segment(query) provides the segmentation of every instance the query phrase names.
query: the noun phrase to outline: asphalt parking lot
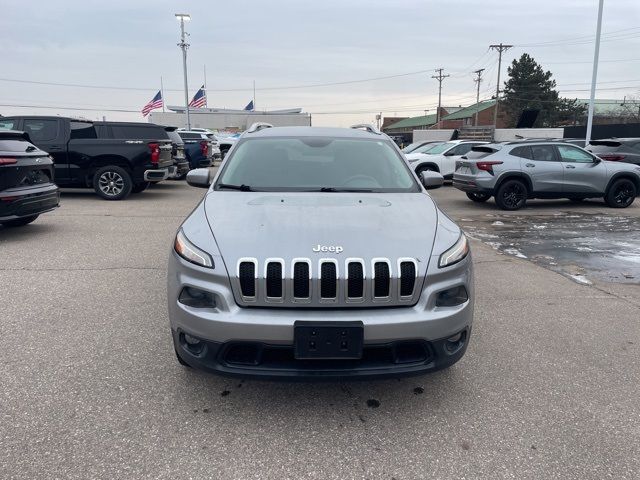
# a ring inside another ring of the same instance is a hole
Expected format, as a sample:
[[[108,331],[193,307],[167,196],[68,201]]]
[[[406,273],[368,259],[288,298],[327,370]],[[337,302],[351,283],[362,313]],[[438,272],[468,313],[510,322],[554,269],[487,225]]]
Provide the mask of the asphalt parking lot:
[[[0,230],[1,329],[0,344],[0,478],[457,478],[636,478],[640,477],[640,288],[633,257],[593,266],[578,255],[565,257],[556,253],[561,240],[531,251],[529,241],[547,238],[519,225],[546,224],[546,231],[557,230],[557,217],[583,216],[591,221],[590,232],[606,221],[592,218],[616,215],[628,228],[631,247],[637,246],[640,202],[625,211],[607,209],[602,202],[534,201],[527,210],[506,214],[497,210],[492,201],[478,206],[450,186],[434,192],[439,204],[472,235],[477,291],[474,329],[467,355],[451,369],[426,376],[391,380],[312,384],[232,380],[181,368],[173,354],[165,300],[166,258],[177,227],[205,192],[178,182],[165,182],[122,202],[105,202],[88,191],[63,192],[61,208],[22,229]],[[508,243],[518,235],[517,255]],[[605,272],[629,273],[615,278]]]

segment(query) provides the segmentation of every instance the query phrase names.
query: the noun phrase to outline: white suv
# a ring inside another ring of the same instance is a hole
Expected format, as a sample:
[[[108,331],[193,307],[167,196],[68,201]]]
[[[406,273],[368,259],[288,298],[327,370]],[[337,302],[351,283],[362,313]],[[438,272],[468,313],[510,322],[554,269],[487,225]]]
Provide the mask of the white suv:
[[[454,140],[439,144],[422,153],[410,153],[405,155],[411,166],[419,177],[422,172],[429,170],[438,172],[446,179],[452,179],[456,164],[456,161],[469,152],[474,147],[489,142],[464,140]]]

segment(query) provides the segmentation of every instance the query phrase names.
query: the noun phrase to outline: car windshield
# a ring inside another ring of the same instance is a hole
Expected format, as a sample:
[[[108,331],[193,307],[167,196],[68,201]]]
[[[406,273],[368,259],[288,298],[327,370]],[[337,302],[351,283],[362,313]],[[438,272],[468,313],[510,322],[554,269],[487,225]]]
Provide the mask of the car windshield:
[[[456,145],[455,143],[447,142],[445,143],[437,144],[432,148],[420,153],[424,153],[432,155],[433,154],[440,154],[445,152],[450,148]]]
[[[412,143],[403,148],[402,151],[405,153],[410,153],[412,152],[422,145],[422,142],[415,142],[413,143]]]
[[[415,149],[412,153],[426,153],[430,151],[436,147],[443,144],[441,143],[443,142],[434,142],[436,143],[431,143],[427,144]]]
[[[227,189],[265,191],[313,191],[336,192],[345,191],[368,192],[416,192],[420,190],[408,168],[389,141],[347,138],[313,137],[293,138],[244,139],[235,147],[216,185],[216,190]]]

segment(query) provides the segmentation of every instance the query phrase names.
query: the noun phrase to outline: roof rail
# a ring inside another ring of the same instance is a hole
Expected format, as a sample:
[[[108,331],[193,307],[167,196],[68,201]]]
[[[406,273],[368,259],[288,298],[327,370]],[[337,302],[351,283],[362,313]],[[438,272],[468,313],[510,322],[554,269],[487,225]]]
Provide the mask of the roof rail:
[[[255,122],[248,128],[246,132],[249,133],[254,133],[260,130],[267,128],[273,128],[273,125],[268,123],[260,122]]]
[[[383,133],[371,124],[355,124],[357,125],[353,125],[349,128],[356,129],[364,129],[370,133],[381,135]]]

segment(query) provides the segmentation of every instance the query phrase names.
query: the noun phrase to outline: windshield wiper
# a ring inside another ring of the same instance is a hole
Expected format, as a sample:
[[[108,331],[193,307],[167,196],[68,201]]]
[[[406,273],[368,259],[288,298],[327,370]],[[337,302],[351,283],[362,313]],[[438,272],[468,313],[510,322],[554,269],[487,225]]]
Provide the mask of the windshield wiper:
[[[229,189],[243,191],[253,191],[253,189],[248,185],[243,184],[239,185],[221,183],[216,186],[219,188]]]
[[[373,192],[373,189],[361,188],[350,188],[330,187],[322,187],[316,191],[325,192],[351,192],[356,193],[369,192]]]

